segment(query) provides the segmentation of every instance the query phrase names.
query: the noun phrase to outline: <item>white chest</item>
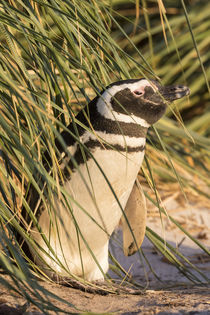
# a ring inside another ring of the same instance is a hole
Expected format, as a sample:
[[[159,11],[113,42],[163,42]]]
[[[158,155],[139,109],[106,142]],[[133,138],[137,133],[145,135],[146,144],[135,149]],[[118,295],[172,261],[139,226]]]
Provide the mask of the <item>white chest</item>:
[[[49,215],[48,211],[44,211],[41,216],[39,222],[43,232],[50,241],[51,246],[62,263],[74,274],[81,275],[83,269],[82,264],[85,266],[88,279],[95,279],[99,277],[100,271],[96,266],[89,249],[93,252],[98,261],[103,265],[103,269],[107,271],[108,265],[108,243],[110,236],[115,228],[118,224],[132,189],[144,156],[144,152],[121,153],[113,150],[104,150],[100,148],[96,148],[94,152],[94,157],[100,167],[99,168],[94,159],[90,159],[84,164],[80,164],[79,169],[72,173],[70,180],[65,184],[64,188],[68,195],[64,200],[55,199],[55,214]],[[44,245],[43,241],[35,230],[34,236],[50,255],[52,255],[48,248]],[[58,273],[65,274],[51,259],[45,257],[50,265],[55,268]]]
[[[86,234],[92,235],[92,232],[98,229],[93,221],[96,220],[99,225],[106,229],[109,234],[111,234],[118,223],[122,214],[119,204],[124,208],[130,193],[143,159],[144,153],[140,152],[131,153],[127,154],[118,152],[113,150],[102,150],[97,148],[94,153],[94,157],[100,167],[100,169],[96,163],[92,158],[85,164],[80,165],[80,175],[78,171],[72,174],[70,181],[66,183],[65,188],[79,205],[75,205],[74,201],[70,202],[73,210],[74,215],[80,227],[87,226],[89,227]],[[81,208],[85,209],[88,214],[84,213]],[[66,217],[64,222],[69,221],[68,217]]]

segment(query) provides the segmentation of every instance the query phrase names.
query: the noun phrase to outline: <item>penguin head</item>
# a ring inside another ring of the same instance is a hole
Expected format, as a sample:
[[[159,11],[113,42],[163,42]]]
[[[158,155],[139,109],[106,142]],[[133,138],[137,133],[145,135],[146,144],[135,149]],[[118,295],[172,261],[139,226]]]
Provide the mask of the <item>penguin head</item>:
[[[114,113],[116,117],[122,117],[122,115],[127,115],[135,118],[139,118],[145,122],[149,126],[153,124],[159,120],[163,115],[166,109],[168,103],[170,103],[189,94],[190,92],[188,87],[179,85],[175,86],[162,86],[158,81],[152,80],[149,81],[145,79],[133,79],[129,80],[120,81],[113,83],[102,93],[101,97],[108,106],[110,110]]]

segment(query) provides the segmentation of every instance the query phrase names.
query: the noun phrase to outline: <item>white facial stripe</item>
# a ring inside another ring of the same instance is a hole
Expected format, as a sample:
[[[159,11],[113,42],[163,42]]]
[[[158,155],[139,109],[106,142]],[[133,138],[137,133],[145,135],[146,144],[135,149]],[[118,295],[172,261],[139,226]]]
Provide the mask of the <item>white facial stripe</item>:
[[[149,128],[150,126],[150,124],[148,123],[143,119],[134,115],[131,115],[119,113],[115,112],[111,107],[110,100],[111,102],[111,96],[108,101],[106,98],[106,104],[103,98],[98,99],[97,108],[98,111],[104,118],[109,119],[114,121],[118,121],[128,123],[135,123],[143,127]]]
[[[124,89],[129,88],[131,92],[132,92],[142,87],[151,86],[156,92],[157,88],[148,81],[144,79],[145,80],[140,80],[134,83],[124,84],[113,86],[106,90],[103,94],[99,99],[97,105],[97,109],[100,114],[104,117],[111,120],[115,121],[115,120],[128,123],[136,123],[142,126],[147,128],[151,126],[143,119],[134,115],[131,115],[114,112],[111,105],[111,98],[118,92]]]
[[[142,80],[140,80],[134,83],[126,83],[119,85],[115,85],[106,90],[105,92],[110,92],[108,93],[112,96],[111,97],[121,90],[127,88],[129,88],[132,92],[139,89],[139,88],[148,86],[152,87],[154,91],[157,91],[158,89],[155,85],[149,82],[148,80],[144,79]]]
[[[116,111],[112,111],[108,108],[104,116],[106,118],[116,121],[116,120],[119,121],[127,123],[135,123],[143,127],[149,128],[150,126],[150,124],[149,124],[143,119],[134,115],[130,115],[114,112]]]

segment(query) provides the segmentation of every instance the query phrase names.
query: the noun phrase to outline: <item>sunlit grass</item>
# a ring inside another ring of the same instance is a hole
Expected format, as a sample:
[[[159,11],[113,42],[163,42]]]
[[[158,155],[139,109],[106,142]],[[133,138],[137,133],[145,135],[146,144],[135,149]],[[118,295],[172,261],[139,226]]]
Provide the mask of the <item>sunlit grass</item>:
[[[184,2],[176,8],[167,8],[169,2],[165,1],[166,11],[162,7],[160,19],[160,1],[147,6],[145,0],[139,14],[133,2],[129,2],[130,10],[126,15],[124,9],[125,1],[113,1],[112,6],[102,1],[32,1],[11,0],[0,2],[0,111],[0,216],[2,228],[2,249],[0,257],[1,266],[12,280],[11,285],[0,276],[0,281],[11,290],[18,292],[45,312],[54,307],[48,300],[49,293],[40,286],[34,276],[45,277],[38,268],[28,257],[22,258],[24,254],[15,239],[18,233],[29,243],[33,250],[37,251],[37,245],[29,233],[31,226],[23,220],[21,213],[23,205],[34,225],[38,226],[37,219],[27,202],[27,190],[33,185],[43,203],[55,192],[60,196],[64,196],[67,204],[72,197],[62,189],[59,183],[58,157],[56,155],[55,140],[71,121],[75,124],[75,138],[78,123],[74,115],[102,89],[111,82],[121,79],[138,77],[161,78],[162,84],[183,83],[191,88],[191,96],[178,102],[168,109],[166,117],[156,124],[149,134],[147,157],[148,163],[144,164],[143,170],[148,169],[144,173],[152,189],[156,191],[155,180],[178,181],[181,190],[185,187],[189,187],[208,199],[210,193],[200,191],[197,182],[188,179],[195,176],[209,187],[209,154],[210,150],[209,129],[209,90],[208,83],[210,75],[209,67],[209,16],[210,4],[197,4],[185,9]],[[180,255],[174,257],[174,249],[168,245],[166,251],[164,241],[152,231],[148,229],[147,236],[168,259],[191,280],[201,282],[192,273],[194,266]],[[45,150],[51,155],[53,168],[50,175],[43,166],[42,155]],[[47,190],[40,186],[40,178],[45,179]],[[157,204],[163,214],[157,197],[153,202]],[[207,253],[207,249],[200,243],[193,239]],[[182,258],[188,265],[182,264]],[[185,230],[186,236],[191,237]],[[203,275],[204,283],[207,278]]]

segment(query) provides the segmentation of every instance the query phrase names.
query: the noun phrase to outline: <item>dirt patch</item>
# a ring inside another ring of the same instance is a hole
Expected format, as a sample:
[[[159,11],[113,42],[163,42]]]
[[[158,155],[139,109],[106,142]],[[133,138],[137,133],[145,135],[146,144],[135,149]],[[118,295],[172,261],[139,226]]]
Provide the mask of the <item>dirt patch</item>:
[[[127,314],[143,314],[148,315],[157,314],[161,315],[166,314],[200,314],[205,315],[210,314],[209,288],[196,287],[180,288],[166,290],[148,290],[138,295],[110,295],[104,296],[82,292],[78,290],[57,285],[44,283],[43,286],[64,299],[75,305],[76,308],[66,306],[62,303],[57,301],[53,303],[58,307],[67,312],[80,313],[85,311],[94,312],[98,314],[104,313]],[[38,315],[44,314],[37,309],[37,308],[26,303],[23,298],[12,296],[3,289],[1,289],[0,310],[0,314],[11,315],[25,314]],[[54,314],[51,311],[50,314]]]

